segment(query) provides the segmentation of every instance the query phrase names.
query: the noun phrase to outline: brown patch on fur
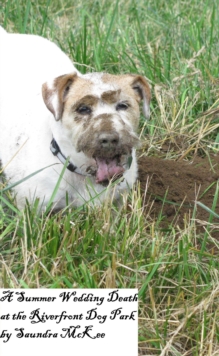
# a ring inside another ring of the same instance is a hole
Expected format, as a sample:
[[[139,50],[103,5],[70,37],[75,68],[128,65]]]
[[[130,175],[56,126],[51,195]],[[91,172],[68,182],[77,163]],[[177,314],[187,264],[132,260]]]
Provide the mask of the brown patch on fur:
[[[90,119],[89,115],[85,115],[87,116],[78,114],[75,116],[74,117],[74,122],[77,123],[83,123],[83,125],[84,131],[89,125],[89,119]],[[68,127],[71,128],[71,125]]]
[[[61,119],[64,109],[64,104],[66,100],[67,95],[73,82],[77,79],[77,74],[73,74],[63,75],[56,78],[53,83],[53,87],[49,88],[46,83],[43,84],[42,89],[42,95],[45,103],[47,107],[54,116],[57,121]],[[58,107],[55,109],[52,103],[52,98],[56,93],[57,95],[57,99]]]
[[[91,148],[88,153],[86,152],[90,157],[95,157],[107,159],[112,159],[117,156],[119,157],[123,155],[125,156],[129,156],[131,153],[132,147],[127,144],[127,145],[120,146],[122,145],[117,146],[115,149],[104,149],[99,147],[95,147],[92,151]]]
[[[145,95],[149,105],[151,98],[151,93],[150,88],[146,80],[143,76],[137,75],[138,76],[134,75],[133,74],[134,80],[132,83],[132,88],[137,92],[137,96],[138,94],[140,100],[143,100]]]
[[[111,158],[117,156],[125,155],[129,155],[133,147],[135,147],[139,142],[138,137],[133,134],[130,134],[129,130],[124,128],[123,130],[118,133],[114,129],[111,121],[106,122],[102,121],[99,126],[94,128],[92,124],[79,138],[77,148],[78,152],[83,151],[87,156],[92,157],[96,156],[97,157]],[[102,147],[101,143],[98,139],[101,133],[116,134],[118,135],[118,144],[112,147],[111,149]]]
[[[101,114],[93,118],[93,120],[96,121],[100,120],[98,127],[95,129],[99,132],[109,132],[113,130],[112,122],[111,120],[113,116],[112,114]]]
[[[151,98],[151,93],[150,88],[145,78],[141,75],[127,74],[116,76],[117,75],[104,74],[102,77],[103,82],[108,82],[114,84],[114,82],[117,86],[117,87],[121,88],[121,96],[125,95],[129,97],[135,98],[138,104],[142,99],[144,102],[145,106],[149,107],[150,102]],[[149,112],[149,108],[147,113],[145,109],[144,111],[144,115],[148,117]]]
[[[87,95],[83,97],[76,102],[74,104],[72,107],[72,111],[75,112],[79,107],[84,105],[87,106],[91,107],[96,105],[98,101],[98,97],[93,95]]]
[[[74,116],[74,121],[79,123],[80,122],[84,120],[85,119],[81,116],[83,115],[77,114],[78,115]]]
[[[100,122],[100,126],[98,128],[99,132],[101,132],[112,133],[114,130],[112,123],[112,121],[110,120],[106,121],[102,121]]]
[[[107,120],[111,119],[113,116],[112,114],[104,113],[102,114],[97,115],[99,116],[94,117],[94,119],[95,121],[100,119]]]
[[[119,90],[113,91],[109,91],[105,92],[101,95],[101,99],[105,102],[111,104],[116,103],[118,101],[120,93],[121,93],[121,92],[120,88]]]
[[[142,89],[145,93],[145,95],[147,98],[149,102],[151,98],[151,93],[150,88],[146,80],[143,76],[139,75],[132,74],[116,75],[112,75],[105,73],[107,74],[103,74],[102,79],[104,83],[108,82],[113,83],[115,82],[122,90],[125,89],[126,89],[126,85],[128,85],[134,89],[133,86],[135,86],[140,85]]]

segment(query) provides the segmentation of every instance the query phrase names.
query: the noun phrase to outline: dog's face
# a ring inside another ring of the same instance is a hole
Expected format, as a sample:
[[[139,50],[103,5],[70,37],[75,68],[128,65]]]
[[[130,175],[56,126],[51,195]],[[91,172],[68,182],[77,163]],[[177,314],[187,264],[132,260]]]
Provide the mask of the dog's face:
[[[138,127],[140,114],[139,109],[139,103],[143,100],[143,111],[145,116],[149,118],[150,89],[144,77],[136,75],[112,75],[100,73],[92,73],[84,75],[71,74],[62,76],[55,79],[51,84],[45,83],[43,86],[43,98],[47,108],[53,113],[55,120],[61,120],[63,127],[68,130],[72,144],[78,152],[82,152],[94,162],[96,168],[91,170],[96,177],[96,182],[102,184],[114,177],[119,177],[130,167],[131,161],[130,161],[133,148],[137,146],[139,140],[136,133]],[[88,173],[91,167],[87,167]]]

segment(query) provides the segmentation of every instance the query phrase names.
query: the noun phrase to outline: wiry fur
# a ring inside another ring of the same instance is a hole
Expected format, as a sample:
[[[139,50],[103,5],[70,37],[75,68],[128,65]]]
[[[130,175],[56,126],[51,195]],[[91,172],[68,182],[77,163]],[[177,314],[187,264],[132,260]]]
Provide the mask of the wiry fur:
[[[44,167],[49,167],[14,188],[17,203],[19,208],[23,208],[27,198],[31,204],[35,198],[39,198],[44,207],[48,203],[64,165],[50,152],[50,142],[54,137],[62,152],[79,169],[81,174],[73,173],[66,169],[55,198],[54,205],[59,209],[65,207],[67,194],[70,203],[77,206],[89,200],[99,194],[97,201],[104,200],[111,190],[105,187],[105,176],[108,169],[109,179],[115,180],[114,174],[119,176],[123,175],[123,179],[115,186],[115,198],[128,187],[132,187],[137,177],[137,166],[135,152],[135,148],[138,143],[137,132],[139,117],[139,102],[143,100],[144,114],[149,116],[150,89],[145,79],[138,75],[124,75],[118,76],[100,73],[91,73],[83,75],[78,72],[68,57],[53,43],[41,37],[30,35],[8,34],[0,27],[0,155],[3,169],[7,179],[11,183],[16,182]],[[130,156],[132,156],[132,163],[129,168]]]

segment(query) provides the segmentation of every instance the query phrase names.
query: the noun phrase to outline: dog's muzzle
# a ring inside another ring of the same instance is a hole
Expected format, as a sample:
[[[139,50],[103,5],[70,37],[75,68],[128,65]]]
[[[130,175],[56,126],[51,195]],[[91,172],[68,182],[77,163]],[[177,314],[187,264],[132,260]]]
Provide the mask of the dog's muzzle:
[[[132,152],[133,148],[139,144],[139,140],[134,132],[130,132],[125,128],[119,132],[115,130],[103,131],[104,130],[96,131],[90,126],[90,130],[86,130],[78,139],[77,149],[79,153],[81,150],[85,155],[96,160],[96,167],[94,175],[96,182],[100,184],[105,185],[109,183],[109,181],[114,181],[122,177],[125,171],[129,169],[132,163]]]
[[[107,133],[101,132],[97,139],[97,143],[95,151],[94,149],[93,157],[96,161],[97,166],[96,177],[96,183],[105,184],[110,181],[115,181],[123,176],[126,169],[130,168],[132,160],[131,151],[129,147],[125,146],[121,146],[121,144],[118,133]]]

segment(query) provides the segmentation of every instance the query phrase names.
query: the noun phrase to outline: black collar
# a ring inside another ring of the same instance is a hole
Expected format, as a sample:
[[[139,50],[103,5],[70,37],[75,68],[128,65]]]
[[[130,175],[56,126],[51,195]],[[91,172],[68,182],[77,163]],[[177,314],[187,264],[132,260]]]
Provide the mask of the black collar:
[[[61,151],[59,146],[54,138],[53,138],[50,145],[50,149],[54,156],[58,156],[57,157],[61,162],[61,163],[65,164],[67,159],[63,154]],[[83,175],[73,163],[69,162],[66,168],[72,172],[82,175]]]

